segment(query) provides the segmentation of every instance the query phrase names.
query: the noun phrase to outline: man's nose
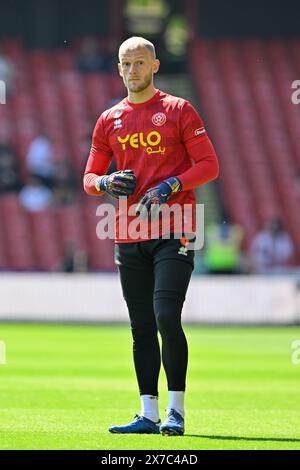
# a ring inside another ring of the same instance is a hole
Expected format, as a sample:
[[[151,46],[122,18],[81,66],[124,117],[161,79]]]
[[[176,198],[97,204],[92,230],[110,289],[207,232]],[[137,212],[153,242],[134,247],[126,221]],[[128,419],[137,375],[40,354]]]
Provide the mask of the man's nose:
[[[130,74],[135,72],[136,66],[136,64],[131,64],[129,70],[129,72]]]

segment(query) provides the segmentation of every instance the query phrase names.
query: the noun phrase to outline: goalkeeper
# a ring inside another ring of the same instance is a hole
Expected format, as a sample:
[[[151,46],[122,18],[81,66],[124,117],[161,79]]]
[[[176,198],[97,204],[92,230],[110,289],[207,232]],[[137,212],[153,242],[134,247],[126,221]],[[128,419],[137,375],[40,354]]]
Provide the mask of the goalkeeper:
[[[155,207],[176,205],[182,208],[186,205],[195,208],[194,189],[218,177],[218,163],[214,149],[198,114],[188,101],[168,94],[154,87],[153,78],[159,69],[159,61],[156,57],[153,44],[144,38],[131,37],[120,45],[118,70],[129,95],[119,103],[101,114],[94,129],[91,149],[84,174],[84,189],[90,195],[99,196],[106,193],[116,198],[127,196],[128,209],[133,206],[137,214],[125,212],[119,203],[116,220],[115,259],[119,271],[123,294],[129,313],[133,342],[133,356],[141,403],[141,410],[129,424],[112,426],[109,431],[113,433],[144,433],[170,435],[183,435],[185,415],[184,403],[188,357],[188,346],[181,322],[182,309],[193,268],[194,252],[188,249],[186,219],[182,216],[180,230],[174,216],[171,221],[167,232],[160,216],[152,217]],[[166,416],[162,424],[160,420],[158,402],[158,381],[161,364],[161,357],[167,379],[169,398]],[[137,239],[130,231],[131,222],[138,216],[141,221],[150,221],[141,231]],[[118,171],[109,175],[105,175],[114,155]],[[158,235],[153,237],[151,227],[157,227]],[[162,352],[158,340],[158,331],[162,339]],[[128,230],[123,235],[124,221]]]

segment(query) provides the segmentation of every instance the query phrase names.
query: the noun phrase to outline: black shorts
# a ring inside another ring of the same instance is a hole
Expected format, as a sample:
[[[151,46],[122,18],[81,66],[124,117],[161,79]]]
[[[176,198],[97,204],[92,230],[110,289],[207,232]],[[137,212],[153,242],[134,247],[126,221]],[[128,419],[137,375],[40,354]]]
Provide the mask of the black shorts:
[[[125,243],[116,243],[115,250],[115,263],[119,266],[136,269],[147,269],[152,270],[157,263],[163,260],[176,260],[190,264],[194,269],[194,250],[189,250],[185,242],[185,239],[161,239],[149,240],[141,242]]]
[[[138,305],[142,304],[144,309],[151,310],[153,304],[158,298],[165,297],[172,298],[179,304],[184,302],[190,279],[194,266],[194,250],[187,250],[182,240],[173,238],[175,239],[158,239],[141,242],[115,244],[115,261],[118,267],[124,299],[126,300],[130,316],[135,316]]]

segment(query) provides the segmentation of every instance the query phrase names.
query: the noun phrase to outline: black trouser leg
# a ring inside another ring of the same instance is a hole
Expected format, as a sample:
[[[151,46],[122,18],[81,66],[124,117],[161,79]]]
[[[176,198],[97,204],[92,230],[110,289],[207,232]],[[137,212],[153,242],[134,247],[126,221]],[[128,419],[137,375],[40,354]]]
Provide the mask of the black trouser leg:
[[[153,307],[154,276],[152,271],[148,269],[137,269],[123,266],[119,266],[119,270],[124,297],[126,301],[129,313],[133,342],[133,355],[135,368],[139,389],[141,395],[146,394],[158,396],[158,380],[161,362],[160,351],[157,333],[157,327]]]
[[[188,358],[188,348],[186,338],[181,323],[181,316],[182,308],[193,268],[191,264],[180,260],[164,259],[155,264],[154,309],[158,328],[162,338],[162,355],[163,365],[166,373],[168,385],[168,390],[179,391],[184,391],[186,386],[186,378]]]
[[[133,351],[135,368],[139,386],[140,394],[158,395],[158,379],[161,361],[159,344],[157,336],[157,327],[162,337],[162,353],[163,363],[167,378],[169,390],[178,391],[185,391],[185,386],[188,356],[187,342],[181,324],[181,312],[193,268],[194,252],[190,251],[186,253],[181,250],[182,246],[179,240],[157,240],[117,246],[116,259],[119,269],[124,297],[126,301],[130,317],[133,340]]]

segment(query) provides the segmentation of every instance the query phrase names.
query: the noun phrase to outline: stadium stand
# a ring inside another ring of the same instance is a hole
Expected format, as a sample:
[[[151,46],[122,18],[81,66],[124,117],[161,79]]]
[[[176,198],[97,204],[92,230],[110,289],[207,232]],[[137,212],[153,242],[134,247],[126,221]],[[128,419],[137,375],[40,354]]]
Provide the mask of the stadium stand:
[[[220,184],[232,220],[243,227],[245,235],[245,246],[249,247],[252,239],[266,219],[278,217],[282,219],[296,246],[298,263],[300,259],[300,222],[299,199],[295,189],[295,176],[300,166],[299,128],[300,120],[300,108],[291,104],[291,83],[300,71],[300,40],[229,40],[195,39],[190,50],[190,66],[203,115],[216,148],[221,163]],[[18,39],[1,40],[2,49],[16,67],[16,92],[10,96],[7,106],[0,106],[0,141],[13,142],[23,183],[28,176],[26,166],[26,154],[29,144],[41,129],[46,129],[54,148],[55,160],[67,159],[76,175],[77,195],[75,203],[50,208],[37,214],[27,213],[21,206],[17,194],[5,194],[0,196],[0,269],[29,270],[55,270],[60,263],[66,244],[72,239],[78,248],[88,252],[91,270],[115,270],[112,240],[99,241],[96,236],[96,210],[99,200],[89,198],[82,193],[81,178],[87,155],[87,147],[97,116],[117,99],[121,99],[124,94],[122,82],[117,74],[101,73],[81,74],[76,67],[76,49],[27,51]]]
[[[1,139],[13,142],[18,156],[21,174],[24,182],[28,176],[26,166],[26,154],[30,143],[38,133],[40,128],[47,129],[47,133],[53,145],[56,161],[67,157],[77,177],[79,199],[75,203],[51,208],[37,213],[27,213],[20,204],[17,194],[1,195],[0,200],[0,218],[2,222],[0,229],[0,269],[27,270],[41,270],[45,271],[58,269],[67,243],[73,241],[78,249],[87,250],[90,260],[90,267],[94,270],[115,270],[113,259],[113,240],[99,241],[96,236],[96,208],[98,201],[91,201],[83,194],[81,181],[83,169],[87,157],[84,139],[91,135],[92,129],[88,124],[94,125],[98,115],[109,106],[117,91],[116,82],[104,74],[89,75],[82,77],[75,67],[72,52],[39,50],[27,52],[20,41],[7,39],[1,42],[5,53],[13,62],[16,69],[17,87],[18,92],[11,96],[7,106],[1,106]],[[16,135],[12,134],[13,122],[16,130]],[[88,222],[85,226],[85,217]]]
[[[299,167],[299,132],[300,108],[291,105],[292,83],[299,71],[299,40],[245,40],[239,41],[227,40],[198,40],[194,41],[191,53],[190,62],[195,74],[195,83],[212,139],[215,143],[221,164],[220,181],[224,197],[233,220],[245,228],[246,246],[266,219],[277,217],[282,219],[296,246],[298,265],[300,258],[300,222],[299,197],[296,191],[295,176]]]
[[[30,228],[30,221],[28,215],[26,214],[19,201],[17,195],[13,194],[6,195],[2,195],[0,199],[0,207],[1,219],[3,222],[3,239],[6,256],[4,261],[8,264],[0,266],[2,268],[9,268],[15,270],[35,269],[36,264],[33,251],[34,249]]]

